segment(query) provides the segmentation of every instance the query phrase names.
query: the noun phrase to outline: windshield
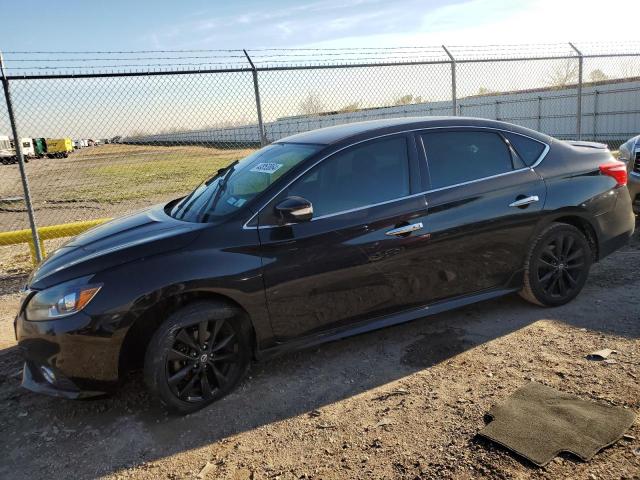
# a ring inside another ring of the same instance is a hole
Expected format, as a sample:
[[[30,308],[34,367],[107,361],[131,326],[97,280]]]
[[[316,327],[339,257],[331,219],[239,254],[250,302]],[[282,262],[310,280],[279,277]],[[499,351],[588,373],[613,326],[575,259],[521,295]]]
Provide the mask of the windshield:
[[[262,192],[288,171],[322,148],[318,145],[300,144],[284,144],[272,144],[257,151],[242,160],[234,162],[225,169],[220,170],[217,175],[206,181],[199,186],[190,194],[176,204],[169,213],[173,218],[193,222],[208,222],[215,218],[226,216],[236,211],[253,198]]]

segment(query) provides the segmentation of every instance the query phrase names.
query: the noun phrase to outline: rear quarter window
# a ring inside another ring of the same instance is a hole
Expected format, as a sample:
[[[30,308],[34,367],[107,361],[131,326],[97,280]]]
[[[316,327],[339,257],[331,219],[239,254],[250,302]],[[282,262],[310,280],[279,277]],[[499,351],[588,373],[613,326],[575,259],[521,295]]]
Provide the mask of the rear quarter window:
[[[503,132],[503,134],[508,141],[522,160],[527,166],[533,165],[539,158],[545,148],[545,144],[524,136],[508,132]]]

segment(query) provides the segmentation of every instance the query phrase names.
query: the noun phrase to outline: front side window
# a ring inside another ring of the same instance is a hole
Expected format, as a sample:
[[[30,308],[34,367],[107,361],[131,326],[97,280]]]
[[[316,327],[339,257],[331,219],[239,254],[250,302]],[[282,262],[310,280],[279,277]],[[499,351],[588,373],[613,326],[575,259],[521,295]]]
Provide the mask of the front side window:
[[[499,134],[492,132],[466,131],[444,131],[442,132],[429,132],[421,135],[426,154],[432,189],[442,188],[507,172],[513,170],[512,155],[506,143]]]
[[[303,197],[312,203],[315,217],[323,216],[360,208],[408,196],[410,191],[409,170],[409,161],[406,138],[402,136],[367,142],[351,147],[328,158],[305,174],[288,188],[284,195]]]
[[[270,145],[259,150],[238,162],[232,164],[217,175],[206,181],[199,186],[194,191],[171,208],[169,214],[178,219],[193,222],[207,222],[234,213],[252,199],[262,192],[284,174],[318,151],[322,146],[307,144],[290,144],[284,143]]]

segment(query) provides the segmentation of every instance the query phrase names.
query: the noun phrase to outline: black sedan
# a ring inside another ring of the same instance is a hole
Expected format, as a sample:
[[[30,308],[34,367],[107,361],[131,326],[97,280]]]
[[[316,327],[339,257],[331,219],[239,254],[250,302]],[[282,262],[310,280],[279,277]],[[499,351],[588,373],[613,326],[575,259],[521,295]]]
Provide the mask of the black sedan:
[[[220,171],[187,196],[111,222],[80,235],[51,255],[31,276],[16,321],[17,338],[25,359],[23,385],[31,390],[72,399],[110,392],[128,370],[142,366],[148,388],[171,410],[190,413],[223,396],[238,384],[254,359],[411,320],[453,308],[515,292],[539,306],[557,306],[572,300],[583,288],[591,265],[626,243],[635,228],[624,163],[614,160],[605,146],[581,142],[569,143],[514,125],[481,119],[432,117],[375,121],[338,126],[291,136],[263,148]]]

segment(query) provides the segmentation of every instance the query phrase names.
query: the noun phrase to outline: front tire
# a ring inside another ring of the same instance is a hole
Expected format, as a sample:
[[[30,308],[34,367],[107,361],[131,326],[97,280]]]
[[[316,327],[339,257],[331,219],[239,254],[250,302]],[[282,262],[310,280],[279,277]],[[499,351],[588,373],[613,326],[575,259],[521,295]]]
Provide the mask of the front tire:
[[[175,312],[160,326],[151,339],[145,355],[144,370],[145,382],[150,390],[167,409],[176,413],[186,414],[196,411],[228,394],[242,379],[250,366],[252,341],[251,330],[246,314],[238,309],[222,302],[198,301],[184,307]]]
[[[532,243],[525,264],[524,285],[519,294],[529,302],[542,306],[558,306],[566,304],[578,295],[586,282],[593,259],[593,252],[584,234],[574,226],[561,223],[553,223],[542,231]]]

